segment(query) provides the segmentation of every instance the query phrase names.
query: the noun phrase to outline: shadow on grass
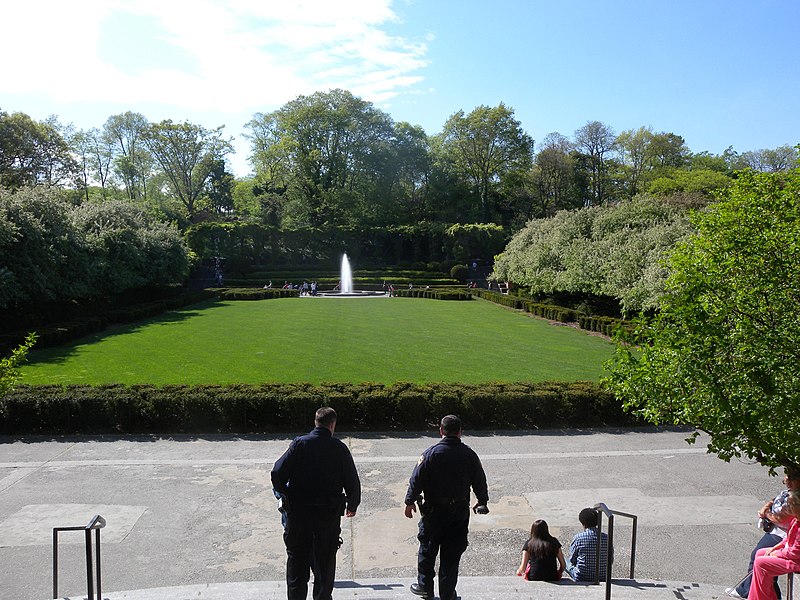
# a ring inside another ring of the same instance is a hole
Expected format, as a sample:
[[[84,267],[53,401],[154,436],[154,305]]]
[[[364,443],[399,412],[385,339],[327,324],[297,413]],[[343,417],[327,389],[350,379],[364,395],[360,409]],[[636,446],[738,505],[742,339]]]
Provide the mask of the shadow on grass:
[[[130,323],[111,324],[105,329],[68,342],[63,345],[36,350],[35,347],[30,353],[26,362],[31,365],[42,363],[62,364],[78,354],[78,349],[82,346],[89,345],[121,335],[127,335],[141,330],[147,327],[160,326],[169,326],[188,321],[201,315],[204,310],[221,305],[225,302],[218,299],[212,299],[182,308],[172,310],[153,317]]]

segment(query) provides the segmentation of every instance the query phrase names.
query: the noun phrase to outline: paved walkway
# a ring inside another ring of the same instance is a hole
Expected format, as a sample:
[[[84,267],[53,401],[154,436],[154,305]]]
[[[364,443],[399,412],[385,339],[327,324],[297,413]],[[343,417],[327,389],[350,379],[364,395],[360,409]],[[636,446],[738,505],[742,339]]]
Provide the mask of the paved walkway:
[[[109,523],[102,533],[104,598],[138,600],[282,598],[285,561],[280,522],[269,479],[269,470],[292,436],[232,436],[0,438],[0,599],[39,600],[50,597],[52,586],[52,526],[84,525],[96,513]],[[614,585],[614,598],[643,593],[673,598],[712,598],[740,578],[758,534],[754,516],[758,507],[782,487],[759,465],[722,462],[699,445],[686,445],[687,430],[610,429],[466,434],[464,440],[482,456],[490,485],[490,515],[472,518],[469,548],[462,559],[461,598],[602,597],[604,588],[527,583],[513,576],[532,520],[546,518],[553,534],[566,544],[578,530],[577,514],[581,508],[602,501],[612,508],[639,515],[635,577],[639,583]],[[337,432],[350,446],[363,480],[363,503],[355,519],[344,519],[335,598],[411,598],[407,588],[416,571],[416,521],[403,518],[402,501],[410,472],[421,451],[438,439],[430,433],[349,435]],[[80,598],[86,589],[82,533],[61,535],[59,590],[61,597]],[[630,527],[619,521],[615,536],[615,578],[628,577]]]

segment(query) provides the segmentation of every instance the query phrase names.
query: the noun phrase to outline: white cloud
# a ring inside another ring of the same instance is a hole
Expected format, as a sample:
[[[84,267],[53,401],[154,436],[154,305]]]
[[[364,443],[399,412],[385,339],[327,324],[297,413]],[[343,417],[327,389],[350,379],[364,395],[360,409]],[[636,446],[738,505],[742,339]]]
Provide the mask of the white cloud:
[[[58,102],[115,102],[135,110],[137,103],[159,103],[193,111],[217,111],[225,113],[259,110],[282,103],[299,94],[342,86],[373,101],[384,101],[421,82],[420,70],[427,64],[425,41],[413,42],[387,34],[382,28],[397,21],[389,0],[215,0],[81,0],[78,4],[54,0],[30,0],[3,6],[5,23],[30,23],[30,27],[6,27],[0,42],[0,50],[5,58],[0,93],[48,95]],[[145,33],[165,54],[162,61],[137,64],[137,44],[147,43],[142,39],[123,39],[143,33],[122,31],[119,48],[132,47],[123,62],[100,54],[101,40],[111,19],[148,19],[154,29]]]

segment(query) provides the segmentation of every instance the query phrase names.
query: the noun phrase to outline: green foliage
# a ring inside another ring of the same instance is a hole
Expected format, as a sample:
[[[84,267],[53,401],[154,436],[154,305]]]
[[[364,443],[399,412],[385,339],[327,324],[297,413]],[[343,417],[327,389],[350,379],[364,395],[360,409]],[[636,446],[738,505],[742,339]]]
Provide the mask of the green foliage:
[[[501,102],[497,107],[479,106],[466,115],[462,109],[452,115],[444,125],[439,141],[440,160],[445,161],[462,180],[471,188],[478,203],[473,209],[474,218],[491,221],[497,218],[497,195],[504,182],[530,169],[532,165],[533,140],[523,129],[519,121],[514,118],[514,111]]]
[[[19,367],[26,358],[29,351],[36,343],[37,337],[34,333],[30,333],[22,344],[12,350],[9,356],[0,358],[0,399],[13,390],[21,377]]]
[[[472,300],[473,296],[468,291],[460,289],[437,288],[433,289],[419,288],[413,288],[411,289],[400,289],[395,291],[394,295],[398,297],[403,297],[424,298],[438,300]]]
[[[450,277],[460,282],[465,282],[469,274],[469,270],[467,266],[462,264],[456,264],[451,268],[450,273]]]
[[[698,232],[679,245],[669,260],[670,273],[656,318],[639,322],[634,331],[620,339],[607,383],[631,410],[654,423],[687,423],[711,434],[710,449],[724,459],[743,456],[774,468],[800,464],[800,415],[796,409],[800,400],[800,303],[800,272],[797,261],[800,250],[800,171],[783,174],[761,174],[742,172],[726,198],[693,218]]]
[[[503,294],[481,289],[469,289],[470,294],[500,305],[524,311],[540,317],[561,323],[577,323],[580,328],[602,334],[609,337],[614,336],[619,328],[630,329],[629,323],[623,320],[610,317],[581,314],[573,309],[552,304],[536,302],[508,294]]]
[[[492,257],[502,251],[508,239],[505,229],[499,225],[492,223],[472,223],[470,224],[455,224],[447,228],[445,232],[451,249],[449,253],[457,260],[465,262],[471,259],[481,257],[485,258]]]
[[[79,168],[71,154],[71,150],[62,133],[63,127],[52,117],[42,122],[37,122],[26,114],[19,112],[9,114],[0,110],[0,187],[15,189],[28,185],[69,185],[78,183]]]
[[[390,117],[369,103],[344,90],[339,89],[298,97],[271,114],[256,114],[248,126],[252,142],[256,172],[263,182],[263,187],[278,194],[285,220],[289,226],[318,228],[327,225],[350,225],[379,220],[382,200],[387,190],[382,184],[390,180],[379,177],[384,165],[393,161],[394,125]]]
[[[198,202],[201,198],[208,197],[207,185],[214,174],[218,174],[217,179],[223,179],[224,174],[219,174],[219,168],[225,156],[232,151],[231,141],[222,138],[222,127],[211,130],[189,122],[174,123],[170,120],[165,120],[157,124],[151,124],[143,131],[143,141],[155,161],[160,167],[166,178],[166,183],[175,198],[181,202],[189,219],[193,219],[200,209]],[[221,190],[211,190],[213,195]]]
[[[344,431],[422,430],[434,428],[444,413],[458,414],[468,429],[532,429],[562,427],[630,425],[637,421],[624,413],[612,394],[589,382],[520,382],[476,384],[440,383],[418,384],[413,383],[344,385],[340,384],[291,384],[171,385],[167,386],[139,385],[68,385],[22,386],[0,397],[0,434],[33,434],[184,432],[189,433],[235,432],[239,433],[303,431],[311,427],[315,410],[322,405],[334,406],[339,416],[337,428]]]
[[[221,300],[259,300],[279,298],[299,297],[300,290],[294,289],[268,288],[270,289],[256,288],[222,288],[215,291]]]
[[[667,196],[682,192],[696,192],[712,198],[717,193],[730,187],[734,180],[726,174],[715,170],[701,168],[687,171],[674,169],[652,180],[647,188],[650,193],[661,196]]]
[[[617,298],[626,313],[655,308],[663,291],[666,270],[662,264],[664,254],[691,231],[685,211],[651,197],[639,196],[635,199],[610,206],[598,206],[572,211],[561,211],[551,218],[532,221],[512,239],[503,253],[496,257],[493,277],[499,281],[510,281],[534,295],[561,292],[589,293]]]
[[[120,292],[137,287],[182,281],[188,271],[187,250],[177,229],[162,223],[130,203],[114,201],[98,204],[87,203],[76,207],[66,201],[64,193],[55,188],[27,187],[12,193],[0,187],[0,308],[32,310],[36,306],[56,301],[62,302]]]

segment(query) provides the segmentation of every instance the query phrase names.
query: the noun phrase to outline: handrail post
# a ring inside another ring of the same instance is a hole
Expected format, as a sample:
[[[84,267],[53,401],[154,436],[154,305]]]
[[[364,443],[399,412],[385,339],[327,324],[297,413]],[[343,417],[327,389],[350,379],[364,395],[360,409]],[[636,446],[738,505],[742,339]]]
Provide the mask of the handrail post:
[[[96,559],[97,588],[97,600],[102,600],[101,585],[101,563],[100,540],[100,528],[95,529],[96,543],[95,553]]]
[[[57,585],[58,569],[58,529],[54,527],[53,532],[53,599],[58,597],[57,591],[58,583]]]
[[[92,548],[91,529],[86,529],[85,533],[86,572],[87,582],[87,600],[91,600],[93,595],[94,588],[93,581],[92,556]]]
[[[100,539],[100,531],[106,524],[105,518],[96,514],[86,526],[53,528],[53,598],[58,598],[58,531],[84,531],[85,543],[86,570],[87,586],[87,600],[91,600],[94,593],[94,577],[92,561],[92,540],[91,531],[95,529],[95,555],[97,586],[97,600],[101,600],[102,596],[101,585],[101,562]]]
[[[606,549],[606,576],[605,580],[606,586],[606,594],[605,596],[606,600],[611,600],[612,565],[613,559],[612,560],[613,544],[614,522],[614,515],[612,511],[608,516],[608,541]],[[598,572],[600,566],[598,562]]]
[[[598,503],[593,507],[598,515],[598,525],[596,529],[598,534],[598,541],[596,557],[596,563],[595,584],[598,585],[600,575],[602,540],[602,515],[606,516],[608,520],[608,537],[606,553],[606,600],[611,600],[611,588],[613,557],[613,547],[614,521],[615,515],[623,516],[632,519],[631,548],[630,579],[634,579],[636,543],[638,524],[638,520],[637,516],[619,511],[611,510],[603,503]]]
[[[630,579],[634,579],[635,560],[636,552],[637,533],[638,525],[638,516],[632,516],[631,550]]]

